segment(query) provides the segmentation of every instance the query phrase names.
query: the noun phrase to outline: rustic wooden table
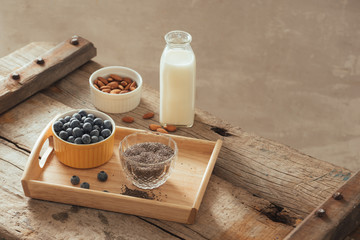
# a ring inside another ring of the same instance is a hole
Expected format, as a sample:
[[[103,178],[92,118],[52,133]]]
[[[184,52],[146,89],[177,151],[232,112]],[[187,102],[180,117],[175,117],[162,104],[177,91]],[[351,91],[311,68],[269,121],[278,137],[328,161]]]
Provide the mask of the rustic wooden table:
[[[354,173],[348,170],[303,154],[289,147],[244,131],[198,109],[194,126],[190,128],[182,128],[173,134],[211,140],[222,138],[224,142],[194,225],[189,225],[106,211],[32,199],[25,197],[22,189],[20,180],[30,152],[41,131],[55,115],[72,109],[89,108],[93,109],[89,95],[88,79],[90,74],[102,66],[94,62],[90,61],[61,80],[0,115],[0,199],[0,237],[7,239],[74,239],[78,238],[113,239],[282,239],[320,204],[349,179]],[[145,84],[141,104],[134,110],[126,114],[135,118],[135,123],[124,124],[121,119],[125,114],[110,114],[117,125],[147,130],[149,123],[158,123],[158,114],[152,120],[142,120],[142,114],[151,111],[158,113],[159,94]],[[6,76],[16,69],[40,56],[56,45],[49,43],[33,43],[0,60],[0,77]]]

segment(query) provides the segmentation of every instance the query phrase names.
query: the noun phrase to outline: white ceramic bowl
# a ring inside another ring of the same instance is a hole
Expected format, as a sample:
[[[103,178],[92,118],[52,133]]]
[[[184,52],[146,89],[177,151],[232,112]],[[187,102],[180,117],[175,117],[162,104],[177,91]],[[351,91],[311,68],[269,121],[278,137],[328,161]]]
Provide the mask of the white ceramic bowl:
[[[121,113],[128,112],[136,108],[139,104],[141,99],[142,85],[142,79],[141,75],[137,72],[131,69],[126,67],[116,66],[108,66],[100,69],[96,71],[90,76],[89,80],[91,97],[93,105],[98,109],[105,112],[112,113]],[[130,92],[122,94],[111,94],[103,92],[95,88],[93,84],[95,80],[99,77],[106,77],[111,74],[116,74],[122,77],[128,77],[135,81],[136,81],[138,87],[134,90]]]

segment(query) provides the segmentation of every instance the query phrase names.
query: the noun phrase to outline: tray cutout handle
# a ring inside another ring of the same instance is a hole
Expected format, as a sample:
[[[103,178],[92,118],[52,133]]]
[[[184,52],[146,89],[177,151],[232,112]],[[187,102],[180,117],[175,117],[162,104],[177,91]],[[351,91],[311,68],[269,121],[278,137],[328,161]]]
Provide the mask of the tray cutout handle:
[[[46,161],[53,150],[53,142],[52,135],[53,137],[52,129],[52,125],[54,121],[59,117],[57,115],[53,120],[48,123],[48,124],[41,133],[34,146],[28,159],[22,178],[22,182],[25,194],[27,196],[24,184],[27,181],[35,178],[38,177],[41,172],[44,165],[45,165]],[[39,162],[39,156],[42,148],[44,144],[47,139],[49,139],[49,147],[45,152],[43,156]]]

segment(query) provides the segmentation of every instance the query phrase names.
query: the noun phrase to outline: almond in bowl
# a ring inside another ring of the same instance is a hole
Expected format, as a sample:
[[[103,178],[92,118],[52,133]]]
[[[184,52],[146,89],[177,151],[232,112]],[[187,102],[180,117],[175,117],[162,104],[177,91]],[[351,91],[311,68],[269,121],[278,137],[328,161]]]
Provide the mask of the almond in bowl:
[[[102,111],[110,113],[121,113],[128,112],[136,108],[140,103],[142,88],[142,78],[140,74],[129,68],[118,66],[114,66],[110,67],[105,67],[96,71],[90,76],[89,81],[92,102],[96,108]]]

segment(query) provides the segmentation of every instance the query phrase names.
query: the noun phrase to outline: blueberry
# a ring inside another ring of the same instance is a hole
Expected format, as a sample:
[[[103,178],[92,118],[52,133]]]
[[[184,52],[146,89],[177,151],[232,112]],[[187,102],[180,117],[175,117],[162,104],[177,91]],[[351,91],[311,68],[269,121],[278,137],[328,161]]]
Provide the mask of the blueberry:
[[[81,115],[79,113],[75,113],[74,112],[73,117],[80,121],[81,119]]]
[[[73,185],[76,185],[80,183],[80,178],[78,176],[74,175],[75,176],[72,176],[70,180]]]
[[[81,122],[85,122],[84,121],[86,118],[86,116],[84,116],[81,118]]]
[[[68,133],[65,131],[60,131],[59,136],[61,139],[66,140],[67,140],[68,136]]]
[[[104,140],[104,137],[100,136],[98,138],[99,142]]]
[[[83,128],[84,132],[89,133],[92,131],[92,125],[91,124],[87,122],[88,123],[84,123],[83,126]]]
[[[74,143],[75,139],[73,136],[69,136],[67,140],[68,142],[73,143]]]
[[[93,124],[93,119],[88,117],[84,119],[84,123],[88,123],[87,122],[91,124]]]
[[[72,122],[74,120],[79,120],[77,118],[73,117],[71,117],[69,122]]]
[[[110,120],[104,120],[104,128],[106,129],[110,129],[111,131],[112,127],[112,124]]]
[[[82,137],[82,142],[85,144],[89,144],[91,141],[90,135],[86,134],[82,135],[81,139]]]
[[[88,114],[87,117],[93,119],[95,118],[94,114]]]
[[[70,122],[70,126],[71,128],[80,127],[80,121],[78,120],[74,120]]]
[[[70,127],[70,123],[68,122],[66,122],[63,126],[63,130],[65,130],[69,128]]]
[[[76,137],[81,137],[83,134],[83,130],[81,128],[77,127],[73,128],[73,135],[76,139]]]
[[[80,187],[83,188],[89,189],[90,188],[90,184],[86,182],[82,182],[84,183],[81,183]]]
[[[62,122],[58,121],[56,121],[53,126],[55,131],[58,132],[62,130],[63,124]]]
[[[77,137],[76,139],[75,137],[74,143],[77,144],[83,144],[82,139],[81,137]]]
[[[103,124],[103,120],[100,118],[95,118],[94,123],[95,125],[102,126]]]
[[[105,182],[108,178],[108,176],[106,172],[104,171],[100,171],[97,176],[98,180],[102,182]]]
[[[67,122],[62,118],[61,117],[58,121],[62,122],[64,124]]]
[[[98,130],[100,133],[101,128],[97,125],[94,125],[93,128],[93,130]]]
[[[66,131],[68,135],[68,136],[72,136],[73,134],[73,129],[69,127],[69,128],[66,129]]]
[[[67,116],[63,119],[67,122],[69,122],[71,118],[70,116]]]
[[[85,110],[81,110],[78,112],[83,118],[83,116],[87,116],[87,112]]]
[[[97,136],[98,138],[99,134],[99,130],[95,130],[97,129],[93,130],[90,132],[90,136]]]
[[[105,138],[109,137],[111,135],[111,131],[108,129],[103,129],[101,132],[101,136],[103,136]]]
[[[99,141],[98,136],[91,136],[91,143],[95,143]]]

